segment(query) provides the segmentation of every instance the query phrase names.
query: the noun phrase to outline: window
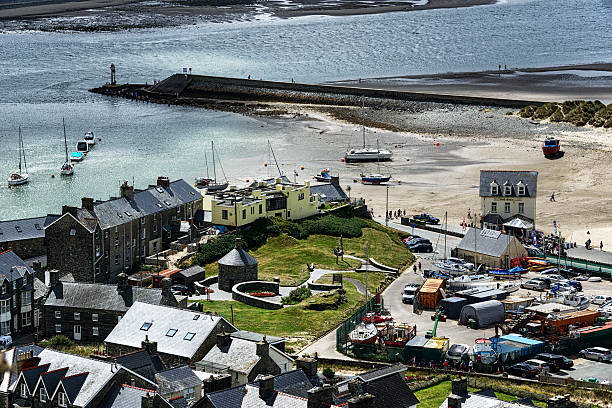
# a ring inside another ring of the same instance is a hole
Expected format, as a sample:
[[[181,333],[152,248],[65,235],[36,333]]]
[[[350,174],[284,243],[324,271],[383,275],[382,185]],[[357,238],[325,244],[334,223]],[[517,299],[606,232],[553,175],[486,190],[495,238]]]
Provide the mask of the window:
[[[494,182],[490,184],[491,191],[491,195],[493,195],[494,196],[499,194],[499,189],[498,185]]]
[[[5,300],[0,301],[0,312],[1,314],[10,313],[10,301],[9,299],[5,299]]]
[[[169,329],[167,333],[166,334],[167,337],[172,337],[176,334],[178,330],[176,329]]]
[[[28,392],[27,387],[25,383],[21,383],[20,386],[20,396],[23,398],[27,398],[28,394]]]
[[[16,231],[20,233],[22,232],[22,228],[19,226],[15,226]]]
[[[512,189],[511,185],[505,185],[504,188],[504,195],[506,196],[510,196],[512,193]]]
[[[194,337],[196,334],[197,333],[189,332],[185,335],[184,340],[191,341]]]
[[[10,326],[10,321],[4,321],[0,322],[0,333],[3,335],[7,335],[11,333]]]
[[[97,313],[93,313],[95,314],[92,314],[92,321],[97,322],[99,318]]]
[[[40,402],[47,402],[47,396],[46,389],[43,387],[41,387],[40,390],[40,398],[39,396]]]
[[[100,231],[98,230],[96,230],[95,235],[95,239],[99,239],[100,235]]]
[[[67,401],[66,394],[63,392],[58,392],[58,406],[61,407],[67,407]]]
[[[57,333],[61,333],[62,329],[61,331],[61,324],[56,324],[55,327],[55,332]]]
[[[37,223],[35,224],[34,225],[35,229],[38,230],[42,230],[41,226],[39,226],[41,225]]]
[[[136,247],[136,239],[132,239],[132,247]],[[144,237],[143,238],[144,240]]]
[[[242,218],[245,219],[246,219],[246,214],[247,216],[246,211],[247,210],[243,210],[242,213]]]
[[[157,231],[157,226],[156,222],[153,226],[153,232],[156,233]]]
[[[146,246],[143,244],[141,248],[141,254],[140,252],[141,257],[145,257],[146,255]]]
[[[55,311],[55,317],[56,319],[60,319],[61,317],[61,311]]]
[[[141,224],[144,225],[146,221],[144,217],[142,218],[141,219]]]
[[[114,261],[115,265],[119,265],[119,255],[115,255],[115,257]]]
[[[80,320],[80,314],[79,312],[75,312],[74,315],[74,320]]]
[[[114,243],[115,247],[118,247],[119,245],[119,240],[117,239],[115,239]]]
[[[262,204],[259,204],[259,214],[262,214]]]
[[[70,232],[70,236],[75,236],[76,234],[76,229],[71,229]]]
[[[195,388],[193,387],[189,387],[191,388],[184,389],[183,392],[183,396],[185,399],[186,400],[193,400],[195,397]]]
[[[98,336],[99,334],[99,328],[97,327],[93,327],[92,330],[92,335],[94,336]]]
[[[496,202],[492,202],[491,205],[491,212],[493,213],[497,213],[497,204]]]
[[[519,214],[523,214],[524,212],[524,208],[525,204],[523,203],[518,203],[518,212]]]
[[[146,229],[144,228],[142,228],[141,233],[141,239],[145,239],[146,237]]]
[[[130,240],[126,238],[125,242],[125,246],[128,248],[130,248]]]
[[[15,281],[12,282],[13,290],[16,290],[17,288],[17,282]]]
[[[153,324],[149,322],[145,322],[141,327],[140,330],[147,331],[149,330],[152,325]]]
[[[21,293],[21,305],[22,307],[29,306],[31,303],[32,292],[30,291],[25,291]]]
[[[305,193],[299,193],[298,198],[298,200],[303,200],[305,197]]]
[[[505,203],[504,204],[504,212],[506,213],[510,213],[511,205],[511,203],[507,202]]]
[[[118,317],[117,315],[117,323],[119,323],[121,321],[122,317],[120,314]]]
[[[26,312],[21,314],[22,324],[22,326],[30,326],[32,322],[31,321],[32,317],[30,312]]]
[[[107,239],[109,238],[109,233],[107,229],[105,232],[104,230],[104,238]]]
[[[2,294],[6,294],[7,290],[6,284],[7,283],[3,284],[1,288],[1,292]]]
[[[198,314],[194,315],[193,320],[198,320],[200,316],[201,315],[196,315]]]
[[[290,217],[291,215],[291,213],[289,209],[287,212],[287,217]]]
[[[227,220],[228,218],[228,210],[222,210],[222,219]]]
[[[99,257],[101,253],[100,250],[100,246],[98,245],[96,245],[96,257]]]
[[[118,233],[118,226],[116,226],[115,229],[115,233]]]

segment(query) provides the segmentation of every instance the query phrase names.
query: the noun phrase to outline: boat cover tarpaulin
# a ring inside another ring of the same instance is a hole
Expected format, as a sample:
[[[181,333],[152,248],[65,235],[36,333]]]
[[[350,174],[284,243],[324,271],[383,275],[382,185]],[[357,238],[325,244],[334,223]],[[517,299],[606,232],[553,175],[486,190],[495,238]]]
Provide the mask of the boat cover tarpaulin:
[[[458,319],[460,315],[462,309],[467,303],[467,299],[460,297],[451,297],[449,298],[442,299],[441,304],[447,317],[451,319]]]
[[[508,227],[521,229],[530,230],[533,228],[533,224],[527,221],[523,220],[519,218],[515,218],[510,221],[503,224],[504,226]]]
[[[492,326],[493,324],[504,322],[505,312],[502,302],[495,300],[486,301],[464,306],[461,312],[459,322],[462,324],[468,324],[469,319],[474,319],[477,323],[479,328]]]

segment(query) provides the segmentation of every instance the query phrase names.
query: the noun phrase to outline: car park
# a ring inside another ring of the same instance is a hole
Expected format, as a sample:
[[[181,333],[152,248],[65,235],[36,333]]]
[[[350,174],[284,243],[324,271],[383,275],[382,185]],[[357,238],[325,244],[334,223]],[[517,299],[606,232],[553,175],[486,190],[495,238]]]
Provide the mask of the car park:
[[[432,224],[439,224],[440,220],[436,217],[430,214],[421,214],[419,215],[415,215],[412,219],[419,221],[424,221],[425,223]]]
[[[544,372],[548,372],[552,371],[550,365],[546,362],[542,360],[536,359],[530,359],[524,362],[527,364],[537,369],[540,373]]]
[[[546,362],[550,366],[550,370],[553,372],[558,371],[562,369],[572,367],[567,365],[565,356],[555,354],[547,353],[540,353],[535,356],[536,359]],[[566,359],[569,360],[573,366],[572,360]]]
[[[592,297],[591,302],[592,303],[596,305],[602,305],[610,301],[612,301],[612,296],[599,295],[595,295],[597,296]]]
[[[540,278],[534,278],[521,284],[521,288],[542,291],[548,288],[548,284],[544,279]]]
[[[601,347],[593,347],[584,349],[579,352],[579,355],[583,358],[587,359],[594,360],[601,362],[605,361],[608,362],[612,359],[612,353],[609,349]]]
[[[536,379],[539,374],[539,370],[531,365],[524,363],[518,363],[506,368],[506,372],[512,375],[520,377]]]
[[[406,304],[411,304],[414,302],[414,298],[419,288],[419,285],[413,284],[409,284],[404,287],[404,288],[402,296],[402,302]]]

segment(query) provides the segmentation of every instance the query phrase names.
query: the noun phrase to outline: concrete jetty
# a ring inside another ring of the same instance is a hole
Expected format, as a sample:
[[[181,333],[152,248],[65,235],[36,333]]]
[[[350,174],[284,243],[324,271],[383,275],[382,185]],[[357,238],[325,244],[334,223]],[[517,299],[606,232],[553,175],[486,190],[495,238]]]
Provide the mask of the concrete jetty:
[[[543,102],[534,101],[434,94],[333,85],[310,84],[196,75],[175,74],[158,83],[150,86],[141,84],[129,85],[107,85],[89,90],[92,92],[163,103],[176,104],[199,105],[221,101],[231,104],[232,101],[249,102],[278,102],[348,106],[358,106],[362,97],[381,99],[392,106],[394,102],[400,104],[408,101],[419,102],[426,102],[519,108],[530,105],[538,105]]]

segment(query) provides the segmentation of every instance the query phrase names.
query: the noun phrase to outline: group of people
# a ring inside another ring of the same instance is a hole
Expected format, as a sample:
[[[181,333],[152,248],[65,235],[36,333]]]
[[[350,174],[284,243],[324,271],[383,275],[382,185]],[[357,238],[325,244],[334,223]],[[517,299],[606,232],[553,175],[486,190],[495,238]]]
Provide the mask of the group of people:
[[[424,367],[434,369],[438,368],[439,369],[446,369],[453,368],[451,363],[447,359],[443,362],[435,361],[417,361],[415,357],[413,357],[412,364],[413,367]],[[459,367],[453,367],[465,372],[470,372],[474,370],[474,364],[472,360],[462,361],[459,365]]]
[[[387,215],[388,219],[395,219],[399,218],[403,216],[404,218],[406,215],[406,210],[404,209],[405,210],[397,209],[399,210],[395,211],[390,210]]]

